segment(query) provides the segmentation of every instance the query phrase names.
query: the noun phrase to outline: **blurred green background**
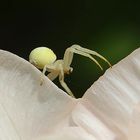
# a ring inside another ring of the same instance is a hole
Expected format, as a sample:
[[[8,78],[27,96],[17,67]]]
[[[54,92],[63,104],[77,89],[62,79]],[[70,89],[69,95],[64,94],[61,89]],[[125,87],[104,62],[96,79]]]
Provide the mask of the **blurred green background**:
[[[140,9],[139,11],[140,3],[137,1],[125,1],[113,0],[108,1],[100,0],[96,1],[92,0],[47,0],[21,1],[16,0],[14,1],[3,1],[0,6],[0,49],[8,50],[28,60],[28,56],[31,50],[36,47],[41,46],[46,46],[52,49],[56,54],[58,58],[62,58],[66,48],[74,44],[78,44],[82,46],[96,51],[101,54],[109,60],[113,65],[139,47],[140,41]],[[72,74],[66,77],[65,81],[77,97],[81,97],[88,88],[103,74],[108,67],[106,63],[98,59],[103,66],[104,67],[104,71],[101,71],[92,61],[86,58],[75,54],[72,66],[74,70]],[[60,87],[58,80],[53,81]]]

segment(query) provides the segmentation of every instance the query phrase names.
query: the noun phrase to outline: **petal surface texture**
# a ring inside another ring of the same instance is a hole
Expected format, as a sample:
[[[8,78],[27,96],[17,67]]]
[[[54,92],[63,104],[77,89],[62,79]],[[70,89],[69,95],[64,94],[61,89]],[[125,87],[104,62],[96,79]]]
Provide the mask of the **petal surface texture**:
[[[98,117],[98,119],[103,120],[104,124],[113,131],[120,136],[116,139],[123,140],[128,140],[130,135],[130,129],[133,134],[137,134],[137,137],[140,131],[135,131],[138,129],[140,130],[140,121],[138,121],[139,113],[140,108],[138,109],[140,101],[140,49],[135,50],[135,51],[125,58],[111,68],[108,69],[103,76],[98,79],[87,91],[83,97],[81,102],[83,106],[85,106],[91,112],[95,113]],[[133,137],[131,140],[135,140],[140,139],[140,137],[138,138]],[[132,127],[134,128],[132,132]]]
[[[40,84],[41,75],[42,73],[29,63],[21,58],[9,52],[0,50],[0,140],[33,140],[38,137],[42,137],[42,135],[45,135],[58,127],[58,129],[61,125],[61,128],[68,125],[67,118],[73,108],[75,104],[75,100],[67,95],[66,93],[61,90],[47,78],[44,75],[44,82],[42,86]]]

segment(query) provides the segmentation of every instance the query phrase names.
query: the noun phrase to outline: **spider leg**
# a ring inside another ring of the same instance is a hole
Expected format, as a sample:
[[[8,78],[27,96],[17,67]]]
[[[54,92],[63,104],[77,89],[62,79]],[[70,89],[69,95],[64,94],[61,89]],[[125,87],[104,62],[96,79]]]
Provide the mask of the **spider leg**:
[[[61,85],[70,96],[75,97],[72,92],[67,85],[64,80],[64,75],[63,66],[61,65],[59,65],[60,71],[59,76],[59,80]]]
[[[64,56],[64,69],[65,69],[69,68],[73,58],[73,54],[76,53],[80,55],[82,55],[89,58],[93,61],[99,66],[102,71],[103,69],[101,65],[100,65],[96,59],[95,59],[89,54],[85,52],[77,50],[75,47],[79,45],[73,45],[73,46],[67,49],[66,50]]]
[[[58,75],[58,73],[54,71],[55,67],[54,65],[45,65],[43,69],[41,77],[40,84],[41,86],[43,84],[44,80],[43,76],[44,76],[46,71],[50,72],[47,76],[52,82]]]
[[[78,50],[74,50],[74,53],[84,56],[89,58],[93,61],[99,66],[101,70],[103,70],[102,66],[98,63],[98,61],[89,54],[84,52],[82,52]]]
[[[107,62],[110,67],[112,67],[112,66],[108,60],[98,53],[92,50],[85,48],[82,47],[78,45],[73,45],[70,47],[79,51],[93,55],[94,55],[100,58],[106,62],[106,64]]]
[[[51,72],[46,76],[52,81],[57,78],[58,74],[58,72]]]
[[[45,65],[42,72],[45,76],[45,73],[46,71],[51,72],[57,68],[53,65]]]
[[[74,55],[72,51],[73,50],[70,46],[70,48],[67,48],[64,54],[63,61],[64,59],[64,68],[69,68],[71,64],[73,59],[73,55]]]

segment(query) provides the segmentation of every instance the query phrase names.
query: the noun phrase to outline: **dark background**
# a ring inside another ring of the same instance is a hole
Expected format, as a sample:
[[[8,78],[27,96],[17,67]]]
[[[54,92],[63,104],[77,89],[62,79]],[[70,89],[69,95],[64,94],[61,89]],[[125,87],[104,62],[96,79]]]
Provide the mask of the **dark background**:
[[[100,0],[96,1],[92,0],[40,0],[29,1],[18,0],[14,1],[5,1],[0,3],[0,49],[7,50],[16,54],[28,60],[29,52],[34,48],[40,46],[46,46],[52,49],[56,54],[58,58],[62,58],[66,48],[71,46],[73,44],[78,44],[82,46],[93,50],[98,52],[108,59],[112,64],[116,63],[134,50],[139,47],[140,41],[140,3],[133,1],[125,1],[113,0],[108,1]],[[72,66],[74,70],[72,74],[66,77],[66,82],[70,88],[75,94],[78,98],[79,97],[84,94],[85,91],[91,86],[93,82],[97,80],[103,73],[93,62],[86,58],[76,55],[75,54]],[[108,67],[107,64],[102,61],[98,60],[103,66],[105,71]],[[54,82],[59,86],[60,86],[57,80]]]

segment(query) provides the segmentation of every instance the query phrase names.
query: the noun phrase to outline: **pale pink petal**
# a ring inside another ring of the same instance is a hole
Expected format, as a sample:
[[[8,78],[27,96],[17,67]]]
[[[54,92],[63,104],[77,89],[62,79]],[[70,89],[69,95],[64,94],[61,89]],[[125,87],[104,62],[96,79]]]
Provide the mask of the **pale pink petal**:
[[[80,103],[76,105],[76,107],[72,114],[73,119],[76,124],[80,127],[87,131],[90,134],[96,138],[96,140],[115,140],[119,138],[120,138],[117,134],[113,133],[114,132],[110,129],[108,127],[104,122],[103,120],[100,120],[95,112],[91,112],[91,110],[89,110],[84,106]]]
[[[79,127],[67,127],[63,128],[55,132],[52,132],[54,133],[43,137],[39,139],[36,140],[97,140],[96,138],[85,130]]]
[[[0,131],[0,140],[33,140],[37,137],[44,135],[57,128],[69,125],[68,119],[67,119],[76,102],[76,101],[61,90],[50,81],[44,75],[44,84],[40,87],[40,82],[41,72],[34,67],[26,61],[15,55],[5,51],[0,50],[0,55]]]
[[[0,100],[0,140],[71,140],[134,140],[139,139],[139,131],[134,131],[139,129],[139,120],[140,86],[140,49],[138,49],[119,63],[108,70],[106,72],[100,79],[91,86],[83,97],[84,98],[76,100],[70,97],[56,86],[44,76],[44,84],[40,87],[40,81],[41,73],[33,66],[26,61],[8,52],[0,51]]]
[[[94,114],[98,114],[98,119],[102,120],[111,130],[115,132],[119,135],[123,135],[126,137],[128,136],[128,132],[129,122],[131,121],[132,117],[131,115],[136,104],[140,102],[140,49],[138,49],[135,51],[127,57],[111,68],[106,71],[104,75],[97,80],[87,91],[84,96],[81,103],[91,112]],[[123,139],[125,138],[121,139],[124,140],[127,138]]]
[[[129,125],[128,129],[129,127],[128,134],[128,140],[140,140],[140,103],[138,104],[134,107],[134,109],[132,113],[131,119]]]

